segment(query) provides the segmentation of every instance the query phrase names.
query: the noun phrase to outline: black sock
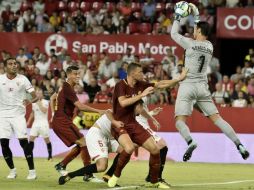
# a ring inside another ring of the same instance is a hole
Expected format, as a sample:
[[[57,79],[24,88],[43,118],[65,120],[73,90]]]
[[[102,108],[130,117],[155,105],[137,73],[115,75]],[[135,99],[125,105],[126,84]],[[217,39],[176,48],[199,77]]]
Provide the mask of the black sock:
[[[106,171],[106,175],[110,176],[111,178],[113,175],[115,170],[118,160],[120,154],[117,154],[116,157],[115,157],[113,162],[111,166],[107,172]]]
[[[14,166],[12,153],[9,146],[9,139],[2,139],[0,140],[1,142],[2,153],[7,164],[10,169],[14,169]]]
[[[192,139],[188,141],[187,144],[190,145],[191,144],[193,140]]]
[[[166,160],[168,149],[168,147],[167,146],[163,147],[160,151],[160,167],[159,178],[161,179],[162,178],[162,174]]]
[[[27,139],[19,139],[20,144],[23,149],[26,159],[28,164],[29,170],[33,170],[34,168],[33,154],[32,151],[31,147],[33,146],[33,142],[32,144],[29,144]]]
[[[34,141],[30,141],[29,144],[30,151],[32,151],[33,153],[34,145]]]
[[[50,141],[49,143],[47,143],[48,157],[48,158],[52,158],[52,145]]]
[[[71,178],[73,178],[77,176],[84,176],[84,174],[88,174],[97,173],[97,168],[96,163],[92,164],[91,164],[87,166],[73,172],[71,172],[67,175]]]

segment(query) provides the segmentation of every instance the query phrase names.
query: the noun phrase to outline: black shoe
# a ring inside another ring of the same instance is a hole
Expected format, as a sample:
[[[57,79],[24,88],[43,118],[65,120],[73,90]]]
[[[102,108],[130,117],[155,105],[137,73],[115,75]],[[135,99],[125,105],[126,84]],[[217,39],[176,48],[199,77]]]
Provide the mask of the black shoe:
[[[242,144],[238,145],[237,147],[239,151],[239,152],[244,160],[246,160],[249,156],[250,154],[249,153]]]
[[[67,174],[66,176],[61,176],[58,181],[59,185],[64,185],[68,180],[69,182],[70,178]]]
[[[48,159],[48,161],[52,161],[52,156],[49,156]]]
[[[146,182],[151,182],[151,180],[150,175],[147,175],[147,177],[145,179]]]
[[[59,163],[54,166],[57,171],[63,176],[67,175],[68,172],[66,171],[66,167],[61,165],[61,163]]]
[[[193,141],[188,147],[183,157],[183,161],[185,162],[189,160],[191,158],[192,154],[192,153],[197,147],[197,143]]]

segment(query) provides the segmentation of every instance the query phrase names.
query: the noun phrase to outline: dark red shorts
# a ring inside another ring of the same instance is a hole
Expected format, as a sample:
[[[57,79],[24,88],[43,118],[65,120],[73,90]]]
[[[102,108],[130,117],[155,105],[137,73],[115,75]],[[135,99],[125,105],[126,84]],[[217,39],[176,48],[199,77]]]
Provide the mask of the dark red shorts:
[[[140,146],[142,146],[147,139],[151,137],[151,136],[148,132],[148,131],[143,128],[139,123],[135,122],[132,122],[134,123],[124,125],[124,127],[122,128],[117,128],[112,125],[111,130],[112,135],[115,139],[119,140],[117,139],[123,134],[128,134],[133,142],[139,145]]]
[[[53,123],[52,121],[52,126],[53,130],[59,138],[63,141],[65,145],[69,147],[77,143],[75,143],[75,142],[80,139],[84,137],[84,136],[74,124],[69,120],[64,119],[66,118],[54,118]]]

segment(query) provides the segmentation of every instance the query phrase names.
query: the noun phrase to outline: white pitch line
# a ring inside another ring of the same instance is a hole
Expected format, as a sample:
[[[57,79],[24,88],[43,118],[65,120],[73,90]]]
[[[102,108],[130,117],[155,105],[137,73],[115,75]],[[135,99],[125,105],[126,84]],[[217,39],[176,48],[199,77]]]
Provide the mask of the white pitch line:
[[[124,186],[122,187],[110,188],[100,189],[103,190],[117,190],[128,189],[132,188],[130,189],[138,188],[141,186]]]
[[[254,182],[254,180],[238,180],[236,181],[222,182],[206,183],[202,183],[186,184],[181,184],[171,185],[174,187],[179,187],[194,186],[201,186],[216,185],[221,185],[236,184],[241,183]]]

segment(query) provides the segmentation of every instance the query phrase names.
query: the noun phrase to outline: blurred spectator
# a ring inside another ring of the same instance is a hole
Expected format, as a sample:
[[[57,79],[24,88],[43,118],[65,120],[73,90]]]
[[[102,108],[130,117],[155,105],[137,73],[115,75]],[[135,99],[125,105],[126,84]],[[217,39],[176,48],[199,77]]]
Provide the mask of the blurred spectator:
[[[74,17],[74,21],[77,26],[77,32],[85,32],[86,30],[86,19],[83,14],[82,14],[80,10],[77,10],[76,14],[78,14]]]
[[[4,30],[7,32],[11,32],[16,31],[16,21],[14,15],[15,14],[11,14],[10,13],[9,18],[5,23],[4,21]]]
[[[174,69],[175,69],[176,65],[177,61],[178,63],[178,58],[177,56],[173,54],[173,52],[171,48],[168,48],[166,51],[167,53],[163,58],[161,62],[163,66],[163,70],[169,75],[172,77]]]
[[[66,71],[66,70],[69,66],[73,65],[73,60],[72,60],[70,55],[68,54],[66,54],[65,59],[63,62],[63,70]]]
[[[78,98],[80,102],[84,104],[89,102],[89,97],[87,93],[85,92],[84,91],[82,86],[78,84],[74,86],[74,91],[75,91]]]
[[[42,23],[40,26],[40,28],[38,28],[38,32],[54,32],[54,30],[50,23],[49,24],[49,20],[48,17],[43,16]]]
[[[166,17],[167,16],[163,13],[165,12],[160,12],[160,15],[157,20],[158,20],[159,24],[159,26],[157,30],[158,31],[154,31],[156,35],[157,34],[161,34],[163,30],[166,30],[166,33],[169,33],[171,29],[172,25],[172,23],[170,19]]]
[[[106,84],[102,84],[101,86],[101,90],[95,95],[93,103],[110,103],[111,101],[112,94],[110,95],[107,90],[107,86]]]
[[[202,13],[200,15],[200,19],[201,21],[205,21],[209,23],[211,28],[215,27],[214,26],[214,16],[209,14],[209,10],[206,8],[204,8]]]
[[[35,2],[34,0],[33,7],[34,12],[35,10],[36,15],[40,14],[38,13],[44,12],[45,8],[45,5],[44,0],[36,0]]]
[[[239,7],[238,6],[239,0],[226,0],[226,7],[231,8]]]
[[[132,49],[128,47],[126,50],[126,54],[122,57],[122,61],[125,62],[130,63],[134,62],[134,55],[131,53]]]
[[[106,63],[100,63],[100,65],[98,71],[98,77],[103,80],[106,80],[112,77],[113,77],[114,74],[117,73],[116,66],[114,62],[113,63],[109,57],[106,57],[105,62]]]
[[[224,106],[230,102],[229,96],[228,92],[223,90],[222,85],[219,81],[215,86],[216,90],[217,91],[213,92],[212,97],[214,99],[215,103],[219,105]]]
[[[89,97],[90,103],[94,101],[94,98],[97,92],[99,92],[101,89],[99,85],[97,84],[97,80],[94,78],[90,78],[90,83],[88,86],[85,82],[84,85],[84,91],[88,93]]]
[[[11,6],[10,5],[6,5],[6,6],[5,10],[2,11],[1,16],[3,23],[4,24],[9,21],[9,19],[10,15],[14,15],[14,14],[11,10]]]
[[[40,48],[39,47],[35,47],[33,51],[32,59],[36,62],[42,58],[42,53],[41,55]]]
[[[235,90],[231,91],[231,93],[230,97],[232,101],[233,101],[239,98],[238,95],[240,91],[243,92],[244,97],[247,101],[248,97],[248,95],[243,91],[241,90],[241,86],[238,84],[236,84],[234,89]]]
[[[217,81],[221,81],[222,80],[222,76],[220,72],[220,63],[219,59],[213,56],[209,64],[208,69],[208,73],[214,73],[215,77],[216,75]]]
[[[238,99],[234,100],[232,104],[232,107],[239,107],[244,108],[242,107],[247,107],[248,104],[246,99],[244,99],[244,92],[243,91],[239,91],[238,94]]]
[[[244,67],[242,69],[242,75],[243,73],[244,77],[248,77],[249,76],[253,73],[254,73],[253,69],[250,64],[250,61],[246,60],[244,62]]]
[[[224,75],[223,77],[222,86],[222,90],[225,91],[230,92],[234,87],[234,85],[227,75]]]
[[[82,71],[81,77],[83,81],[84,84],[85,82],[88,86],[90,83],[90,79],[94,77],[93,76],[91,72],[88,68],[87,65],[84,65]]]
[[[57,30],[57,29],[61,22],[61,19],[59,15],[58,17],[58,13],[54,11],[52,14],[52,16],[50,16],[49,21],[49,22],[51,25],[55,30],[56,32]]]
[[[140,59],[140,63],[142,66],[144,70],[144,72],[149,72],[153,73],[154,65],[154,58],[153,58],[151,53],[150,48],[145,48],[145,56],[144,54],[143,58]]]
[[[119,67],[118,74],[119,79],[125,79],[127,77],[127,73],[128,63],[127,62],[123,62],[122,65],[122,66],[120,69]]]
[[[41,57],[36,63],[36,67],[38,67],[40,71],[40,74],[44,76],[48,70],[50,65],[50,62],[49,62],[45,53],[44,53],[40,55],[42,56]]]
[[[155,20],[156,8],[155,2],[154,4],[153,0],[147,0],[147,3],[143,6],[142,11],[142,15],[141,19],[143,22],[147,22],[151,23],[152,26]]]
[[[50,65],[49,69],[52,71],[57,70],[62,70],[62,65],[58,60],[56,55],[53,55],[51,59]]]
[[[242,75],[242,70],[241,66],[237,66],[236,69],[236,73],[232,75],[231,74],[230,80],[235,83],[237,83],[239,79],[244,77],[243,73]]]
[[[17,21],[17,25],[16,23],[17,28],[17,32],[24,32],[25,22],[25,21],[20,12],[21,11],[17,11],[16,13]]]
[[[25,66],[25,61],[29,60],[28,59],[28,57],[26,54],[25,56],[25,52],[24,48],[19,48],[18,54],[16,58],[17,61],[20,62],[22,68],[23,67]]]
[[[57,59],[61,62],[59,63],[63,63],[66,59],[67,50],[65,48],[61,48],[61,50],[57,57]],[[54,52],[54,54],[55,54],[55,53]]]
[[[162,91],[159,95],[159,104],[161,105],[165,105],[169,103],[168,100],[167,95],[163,92]]]
[[[250,61],[252,55],[254,55],[254,49],[253,48],[249,48],[248,53],[245,57],[245,60]]]
[[[252,76],[249,81],[248,83],[247,90],[249,95],[254,97],[254,76]]]

